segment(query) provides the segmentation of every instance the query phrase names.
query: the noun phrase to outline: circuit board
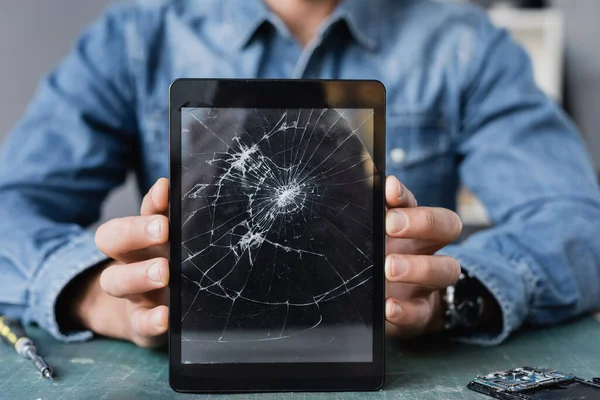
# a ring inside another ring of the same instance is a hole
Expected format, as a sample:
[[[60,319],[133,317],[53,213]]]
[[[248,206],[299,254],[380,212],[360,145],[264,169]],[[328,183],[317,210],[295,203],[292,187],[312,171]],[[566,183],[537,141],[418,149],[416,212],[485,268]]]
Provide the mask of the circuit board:
[[[520,392],[534,388],[557,384],[570,382],[575,379],[575,375],[564,374],[555,370],[538,368],[522,367],[510,370],[493,372],[484,376],[478,376],[472,382],[494,389],[495,391],[516,392]]]

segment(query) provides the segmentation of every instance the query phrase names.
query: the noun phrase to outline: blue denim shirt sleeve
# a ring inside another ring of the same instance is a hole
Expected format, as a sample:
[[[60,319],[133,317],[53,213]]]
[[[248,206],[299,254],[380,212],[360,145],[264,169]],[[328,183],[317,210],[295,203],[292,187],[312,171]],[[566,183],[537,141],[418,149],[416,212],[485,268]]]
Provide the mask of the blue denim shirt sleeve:
[[[474,343],[497,344],[524,323],[538,325],[560,322],[587,311],[600,308],[600,195],[594,171],[584,145],[574,126],[555,103],[542,94],[535,84],[529,59],[523,50],[515,44],[506,32],[494,27],[482,16],[479,35],[481,46],[464,89],[462,133],[457,147],[463,159],[460,168],[460,175],[463,181],[484,203],[495,226],[471,237],[464,243],[447,247],[441,253],[453,256],[485,285],[499,302],[503,315],[503,331],[498,335],[474,335],[463,340]]]
[[[57,69],[44,80],[26,114],[10,134],[0,156],[0,246],[0,312],[39,325],[57,338],[65,340],[86,339],[91,332],[62,332],[56,321],[56,299],[65,285],[81,272],[99,263],[105,256],[96,248],[93,235],[83,227],[98,219],[101,204],[109,191],[124,182],[128,168],[129,150],[133,142],[135,127],[130,108],[132,92],[126,66],[122,17],[126,14],[113,11],[83,34],[74,50]]]

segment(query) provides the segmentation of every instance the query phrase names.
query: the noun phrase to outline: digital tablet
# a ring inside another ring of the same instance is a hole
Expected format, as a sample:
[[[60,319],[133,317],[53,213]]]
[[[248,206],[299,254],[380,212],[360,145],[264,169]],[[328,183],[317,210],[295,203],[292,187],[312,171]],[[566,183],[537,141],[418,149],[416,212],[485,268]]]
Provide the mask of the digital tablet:
[[[170,88],[170,350],[170,385],[177,391],[193,392],[290,391],[373,390],[382,386],[384,375],[384,255],[385,87],[375,81],[231,80],[178,79]]]

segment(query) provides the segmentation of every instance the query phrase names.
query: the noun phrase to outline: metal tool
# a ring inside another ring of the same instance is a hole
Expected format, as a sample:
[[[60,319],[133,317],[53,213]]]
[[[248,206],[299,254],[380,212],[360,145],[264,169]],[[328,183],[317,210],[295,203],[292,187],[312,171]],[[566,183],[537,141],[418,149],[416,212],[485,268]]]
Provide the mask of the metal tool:
[[[0,338],[7,344],[15,349],[17,353],[26,358],[30,359],[44,378],[53,379],[53,372],[51,367],[37,354],[37,350],[32,340],[26,336],[23,326],[17,321],[0,315]]]

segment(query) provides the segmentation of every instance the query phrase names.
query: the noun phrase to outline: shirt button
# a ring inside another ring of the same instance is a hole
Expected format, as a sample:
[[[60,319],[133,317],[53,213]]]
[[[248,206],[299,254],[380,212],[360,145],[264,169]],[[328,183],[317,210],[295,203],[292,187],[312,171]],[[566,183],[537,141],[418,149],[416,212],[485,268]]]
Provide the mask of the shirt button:
[[[404,161],[405,155],[405,150],[402,148],[395,148],[390,151],[390,157],[393,162],[398,164]]]

